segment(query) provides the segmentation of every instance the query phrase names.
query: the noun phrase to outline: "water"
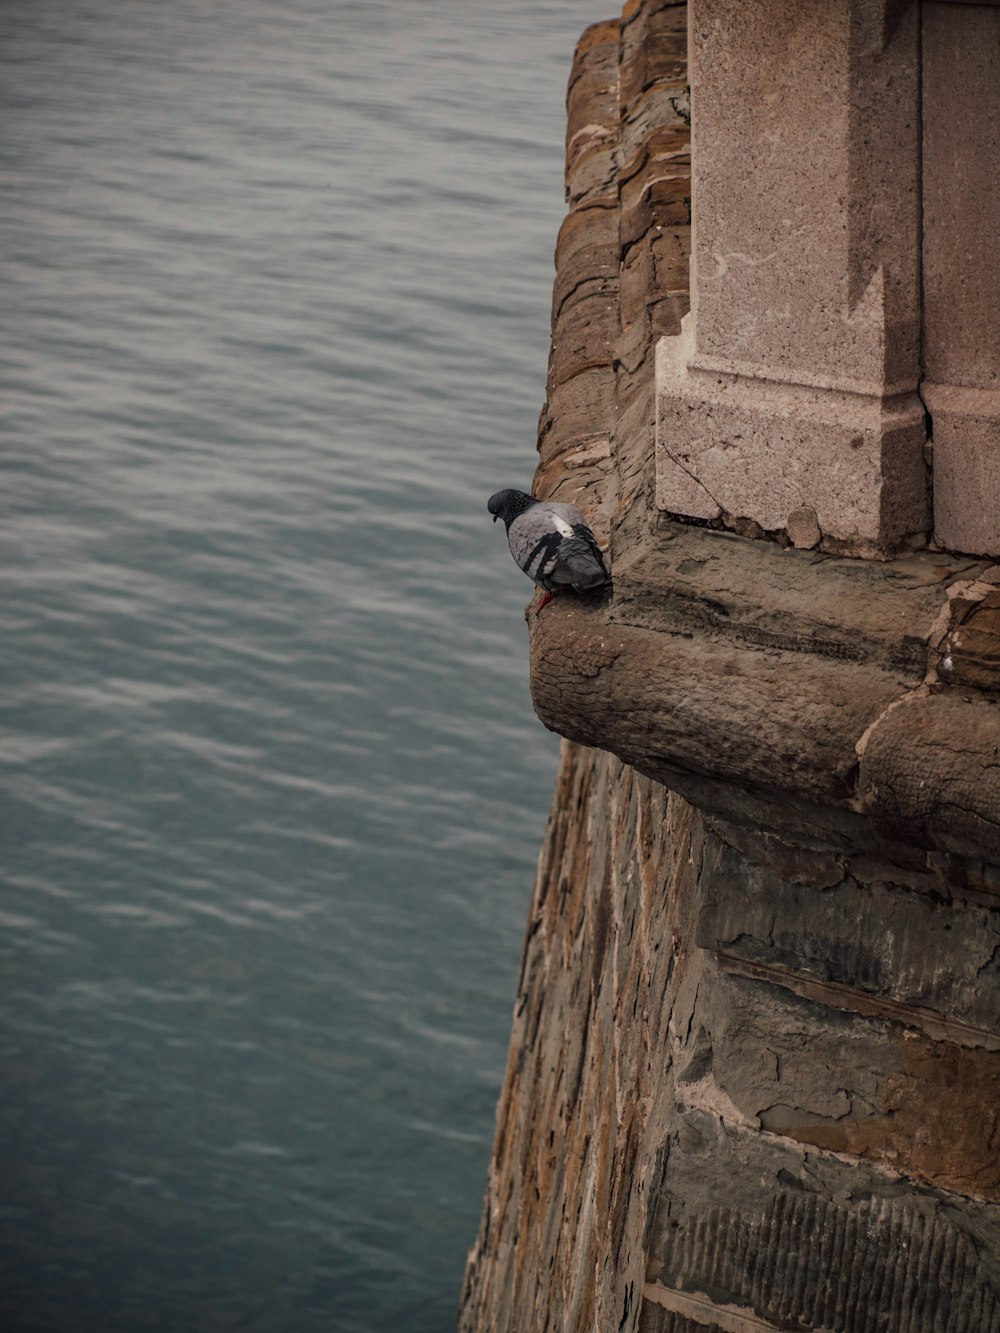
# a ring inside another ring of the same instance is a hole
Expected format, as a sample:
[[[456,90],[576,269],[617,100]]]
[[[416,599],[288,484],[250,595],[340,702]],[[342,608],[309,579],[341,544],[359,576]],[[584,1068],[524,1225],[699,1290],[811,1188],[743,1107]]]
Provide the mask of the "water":
[[[545,369],[552,249],[560,217],[564,82],[578,32],[611,7],[563,0],[273,0],[5,0],[0,6],[0,139],[3,359],[3,658],[2,800],[0,1326],[19,1332],[425,1333],[452,1328],[464,1259],[478,1222],[526,907],[554,773],[555,745],[529,711],[521,608],[530,593],[484,510],[491,489],[528,482]]]

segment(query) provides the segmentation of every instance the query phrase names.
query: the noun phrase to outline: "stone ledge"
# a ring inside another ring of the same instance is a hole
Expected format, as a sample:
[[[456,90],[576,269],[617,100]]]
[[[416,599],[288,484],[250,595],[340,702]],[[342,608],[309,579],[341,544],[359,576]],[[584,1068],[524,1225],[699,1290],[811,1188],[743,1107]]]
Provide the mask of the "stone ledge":
[[[569,214],[560,232],[547,403],[541,415],[535,493],[581,504],[610,555],[616,587],[613,602],[595,605],[564,596],[531,621],[533,697],[543,723],[572,740],[606,750],[732,825],[790,833],[797,842],[854,854],[860,850],[917,874],[928,871],[995,894],[998,879],[987,866],[1000,864],[1000,796],[992,767],[1000,734],[1000,571],[987,560],[927,551],[886,561],[861,561],[826,550],[787,550],[774,543],[668,520],[655,506],[656,347],[661,336],[677,335],[686,305],[689,176],[688,129],[675,105],[685,91],[680,8],[653,2],[629,7],[620,24],[596,25],[581,39],[570,87]],[[743,511],[729,493],[723,523]],[[779,510],[783,522],[798,491]]]
[[[615,598],[598,605],[564,595],[538,616],[530,613],[533,703],[544,725],[579,743],[605,749],[713,814],[774,830],[804,825],[843,850],[873,850],[890,860],[913,865],[914,849],[1000,865],[1000,705],[991,691],[943,684],[937,672],[941,644],[959,641],[952,621],[968,614],[968,588],[980,588],[986,600],[995,595],[990,564],[929,552],[882,564],[822,555],[667,522],[614,562]],[[955,674],[954,648],[947,659]]]

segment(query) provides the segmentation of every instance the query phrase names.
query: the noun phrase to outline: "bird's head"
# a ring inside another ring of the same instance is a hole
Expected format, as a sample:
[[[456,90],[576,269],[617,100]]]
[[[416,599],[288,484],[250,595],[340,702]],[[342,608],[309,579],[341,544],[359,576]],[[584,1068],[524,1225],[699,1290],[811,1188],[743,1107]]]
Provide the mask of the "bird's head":
[[[497,491],[488,500],[488,510],[493,516],[494,523],[499,519],[503,519],[508,526],[515,517],[536,502],[532,496],[518,490],[509,488]]]

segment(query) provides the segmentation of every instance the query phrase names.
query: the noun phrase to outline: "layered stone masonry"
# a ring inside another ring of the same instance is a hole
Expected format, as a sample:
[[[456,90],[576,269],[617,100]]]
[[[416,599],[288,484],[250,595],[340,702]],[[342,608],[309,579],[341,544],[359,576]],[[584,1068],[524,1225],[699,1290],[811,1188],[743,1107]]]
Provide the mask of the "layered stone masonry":
[[[1000,6],[924,2],[922,6],[923,244],[923,395],[933,419],[935,535],[943,547],[1000,554]]]
[[[609,547],[616,591],[610,604],[559,598],[530,622],[534,706],[545,723],[567,739],[527,928],[509,1058],[480,1233],[470,1257],[459,1325],[469,1333],[822,1329],[830,1333],[998,1333],[1000,1315],[1000,562],[930,550],[875,562],[753,539],[764,525],[733,512],[737,534],[670,520],[656,505],[656,342],[682,334],[689,244],[684,4],[632,0],[620,19],[584,33],[570,78],[566,181],[570,210],[559,237],[547,403],[541,414],[536,492],[580,503]],[[795,518],[808,547],[819,511]],[[884,11],[906,27],[906,3]],[[894,35],[880,28],[873,60]]]

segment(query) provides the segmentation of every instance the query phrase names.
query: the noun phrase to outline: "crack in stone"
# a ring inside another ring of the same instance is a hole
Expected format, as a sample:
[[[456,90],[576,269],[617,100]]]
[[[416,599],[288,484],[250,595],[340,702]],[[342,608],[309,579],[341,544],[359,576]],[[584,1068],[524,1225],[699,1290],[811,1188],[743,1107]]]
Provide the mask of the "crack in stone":
[[[667,447],[663,446],[665,454],[678,468],[689,476],[705,493],[721,513],[726,512],[726,508],[712,493],[701,479],[689,468],[684,465]]]
[[[864,756],[874,733],[885,719],[897,709],[914,699],[928,697],[930,690],[926,679],[888,704],[867,726],[855,744],[855,751],[857,758],[857,773],[860,774],[860,767],[863,762]],[[862,794],[856,789],[854,799],[857,808],[861,809]],[[887,780],[883,777],[883,783]]]
[[[725,1333],[778,1333],[777,1326],[761,1318],[750,1308],[718,1303],[704,1293],[684,1291],[667,1287],[658,1281],[646,1282],[643,1291],[643,1300],[651,1302],[698,1325],[721,1330]]]

